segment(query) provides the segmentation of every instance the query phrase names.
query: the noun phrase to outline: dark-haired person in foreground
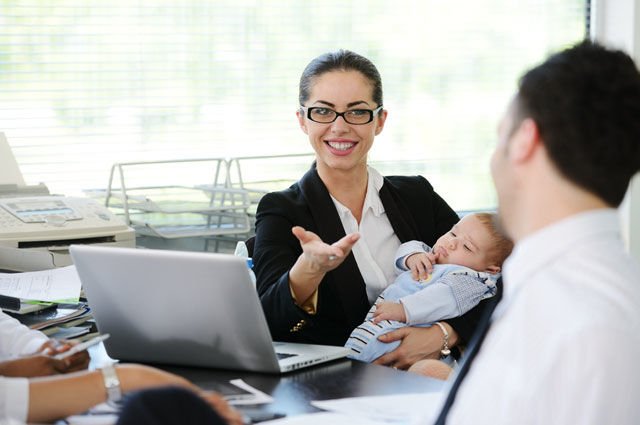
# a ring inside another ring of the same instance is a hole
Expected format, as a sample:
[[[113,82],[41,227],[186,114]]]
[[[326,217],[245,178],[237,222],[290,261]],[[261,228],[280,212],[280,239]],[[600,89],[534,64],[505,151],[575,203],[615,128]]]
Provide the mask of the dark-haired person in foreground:
[[[632,59],[622,52],[609,50],[590,42],[584,42],[550,58],[521,77],[518,91],[499,126],[497,146],[491,161],[491,169],[498,194],[501,222],[508,235],[515,241],[515,248],[503,268],[504,296],[492,316],[492,323],[482,345],[458,391],[446,420],[448,424],[638,424],[640,416],[640,268],[625,250],[619,231],[618,207],[634,174],[640,170],[640,75]]]

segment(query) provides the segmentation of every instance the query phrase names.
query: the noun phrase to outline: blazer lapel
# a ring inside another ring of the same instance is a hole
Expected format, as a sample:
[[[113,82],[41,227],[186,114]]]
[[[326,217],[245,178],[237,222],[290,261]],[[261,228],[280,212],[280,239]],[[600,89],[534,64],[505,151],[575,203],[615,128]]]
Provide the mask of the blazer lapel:
[[[395,233],[402,243],[412,240],[419,240],[420,238],[417,226],[412,217],[402,211],[408,211],[407,207],[403,205],[403,209],[400,208],[402,200],[397,198],[397,194],[390,190],[391,185],[385,177],[384,183],[379,192],[380,198],[384,206],[385,211]]]

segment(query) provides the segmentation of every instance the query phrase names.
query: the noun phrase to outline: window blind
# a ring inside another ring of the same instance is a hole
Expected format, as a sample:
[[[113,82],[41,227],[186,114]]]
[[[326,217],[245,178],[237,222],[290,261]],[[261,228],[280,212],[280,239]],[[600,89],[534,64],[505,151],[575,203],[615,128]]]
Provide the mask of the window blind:
[[[452,1],[430,0],[326,0],[322,2],[238,0],[109,0],[25,0],[0,2],[0,130],[5,132],[28,184],[46,183],[53,193],[78,194],[84,190],[106,187],[111,164],[126,161],[302,153],[311,151],[305,135],[300,131],[295,117],[298,79],[304,67],[314,56],[343,47],[361,53],[376,63],[382,75],[388,121],[371,152],[371,158],[384,173],[424,174],[455,209],[491,208],[496,204],[487,162],[494,146],[495,127],[521,72],[548,54],[584,38],[587,17],[585,0],[464,0]]]

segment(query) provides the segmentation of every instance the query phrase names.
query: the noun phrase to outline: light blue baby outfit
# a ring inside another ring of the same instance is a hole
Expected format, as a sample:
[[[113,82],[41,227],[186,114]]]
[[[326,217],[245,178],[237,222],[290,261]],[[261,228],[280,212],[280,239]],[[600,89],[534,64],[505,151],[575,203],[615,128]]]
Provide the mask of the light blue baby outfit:
[[[414,281],[410,271],[405,271],[404,259],[408,244],[415,248],[417,242],[413,241],[402,245],[397,252],[402,254],[396,261],[396,269],[401,272],[392,284],[383,291],[369,311],[363,324],[354,329],[345,345],[353,353],[348,357],[359,360],[369,362],[396,348],[401,342],[384,343],[377,340],[378,336],[406,326],[414,326],[427,327],[438,321],[462,315],[478,304],[481,300],[494,296],[496,292],[496,282],[500,275],[476,271],[466,267],[450,264],[434,265],[433,273],[424,281]],[[407,316],[407,323],[387,320],[374,324],[372,320],[377,303],[383,301],[402,302]],[[430,250],[429,246],[419,243],[422,248]],[[411,253],[420,252],[413,249]]]

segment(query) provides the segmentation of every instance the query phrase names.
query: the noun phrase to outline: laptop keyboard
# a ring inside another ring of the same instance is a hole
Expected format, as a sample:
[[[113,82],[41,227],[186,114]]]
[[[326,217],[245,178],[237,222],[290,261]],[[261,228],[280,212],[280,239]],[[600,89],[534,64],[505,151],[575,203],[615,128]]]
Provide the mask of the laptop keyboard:
[[[276,353],[277,359],[280,360],[285,359],[291,357],[297,356],[298,354],[283,353],[277,352]]]

